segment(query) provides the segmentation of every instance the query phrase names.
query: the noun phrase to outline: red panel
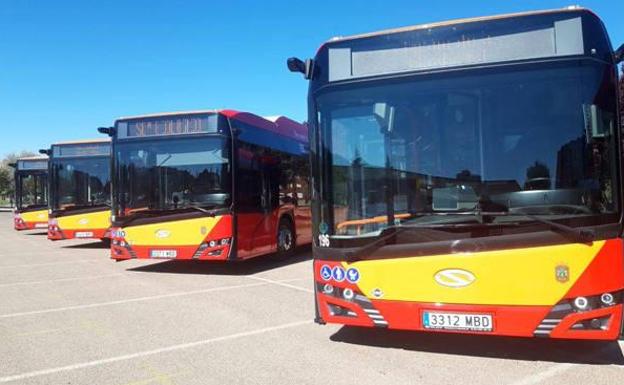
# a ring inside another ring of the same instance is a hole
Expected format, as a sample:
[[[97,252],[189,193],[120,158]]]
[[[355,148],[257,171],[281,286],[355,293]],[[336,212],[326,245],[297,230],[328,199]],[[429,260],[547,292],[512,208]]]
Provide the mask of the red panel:
[[[619,305],[583,312],[574,313],[566,316],[556,328],[551,332],[550,337],[555,338],[582,339],[595,339],[614,340],[618,338],[620,334],[623,308],[621,304]],[[573,325],[584,320],[589,320],[600,317],[610,316],[606,330],[576,330],[570,329]]]
[[[568,292],[564,298],[574,298],[580,296],[587,296],[594,295],[621,290],[624,286],[624,260],[621,239],[613,239],[607,241],[601,250]]]
[[[357,326],[366,326],[373,327],[374,325],[373,321],[368,317],[361,307],[351,302],[343,300],[330,296],[321,293],[317,293],[317,299],[321,316],[323,320],[329,323],[336,323]],[[332,316],[329,311],[328,304],[334,304],[339,305],[356,313],[357,317],[337,316]]]

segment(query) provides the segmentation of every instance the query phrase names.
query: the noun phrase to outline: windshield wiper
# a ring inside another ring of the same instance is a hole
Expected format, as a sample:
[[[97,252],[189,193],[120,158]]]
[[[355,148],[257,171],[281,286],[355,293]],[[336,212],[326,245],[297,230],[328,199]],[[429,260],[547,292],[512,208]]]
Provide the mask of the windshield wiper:
[[[558,223],[529,214],[510,212],[510,208],[503,204],[493,202],[488,196],[481,196],[478,203],[474,214],[480,216],[490,222],[496,218],[502,216],[523,216],[531,220],[548,226],[550,230],[557,232],[566,237],[574,242],[586,244],[591,244],[595,238],[595,233],[593,230],[583,229],[579,229]],[[483,212],[483,208],[490,209],[494,208],[495,210],[501,212]]]
[[[388,244],[388,241],[397,235],[409,229],[415,228],[417,226],[395,226],[397,225],[388,227],[381,232],[390,231],[390,233],[379,237],[379,238],[353,251],[344,253],[348,262],[353,262],[359,260],[363,257],[368,255]]]
[[[448,223],[423,224],[415,225],[396,225],[385,228],[382,233],[388,231],[390,232],[381,236],[377,239],[355,250],[344,253],[348,262],[354,262],[360,260],[388,244],[391,239],[406,231],[428,228],[432,229],[441,228],[455,228],[471,226],[487,226],[508,225],[519,226],[522,224],[516,221],[505,223],[458,223],[454,222]],[[592,230],[575,228],[548,220],[530,215],[522,214],[522,216],[531,220],[548,226],[550,230],[557,232],[561,234],[574,242],[586,244],[591,244],[595,239],[595,232]],[[520,216],[517,214],[510,214],[506,212],[485,212],[478,211],[474,212],[463,212],[462,215],[470,214],[487,216],[492,217],[498,217],[507,216],[511,217]]]
[[[595,233],[593,230],[585,229],[579,229],[534,216],[526,214],[521,214],[533,221],[547,225],[550,229],[563,235],[574,242],[586,244],[591,244],[595,239]]]
[[[197,205],[190,205],[179,208],[180,209],[186,209],[188,208],[196,210],[207,214],[211,217],[215,217],[216,215],[216,210],[209,210]]]

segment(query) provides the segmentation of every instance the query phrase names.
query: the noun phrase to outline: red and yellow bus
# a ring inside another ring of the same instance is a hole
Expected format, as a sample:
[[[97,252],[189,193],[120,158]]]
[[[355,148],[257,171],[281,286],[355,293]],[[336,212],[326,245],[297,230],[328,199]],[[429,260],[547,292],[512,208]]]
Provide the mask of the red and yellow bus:
[[[11,165],[14,169],[15,195],[14,226],[15,230],[28,230],[38,228],[47,228],[48,216],[48,161],[47,157],[23,157],[17,159],[17,161]]]
[[[313,185],[314,272],[317,322],[420,331],[532,337],[613,340],[620,334],[623,314],[624,264],[622,240],[622,153],[617,101],[617,63],[623,59],[624,47],[614,51],[601,20],[589,10],[576,7],[560,10],[497,16],[424,25],[331,40],[322,46],[313,60],[288,59],[289,69],[310,79],[309,116]]]
[[[53,144],[49,150],[39,151],[49,155],[50,195],[50,211],[48,225],[48,239],[55,241],[78,238],[83,239],[100,239],[105,241],[109,238],[110,220],[110,190],[111,186],[110,177],[110,140],[97,139]]]
[[[113,217],[111,257],[116,260],[135,258],[161,258],[183,260],[240,260],[271,253],[283,258],[291,255],[296,246],[311,242],[311,219],[308,189],[308,172],[307,127],[284,117],[265,118],[249,113],[227,110],[156,114],[118,119],[113,127],[97,129],[112,137],[113,155]]]

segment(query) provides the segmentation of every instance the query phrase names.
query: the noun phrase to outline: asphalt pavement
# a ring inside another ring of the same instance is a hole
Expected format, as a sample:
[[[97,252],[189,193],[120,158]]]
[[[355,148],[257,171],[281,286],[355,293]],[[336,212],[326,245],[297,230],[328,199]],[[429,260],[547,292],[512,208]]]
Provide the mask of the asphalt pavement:
[[[115,385],[164,384],[430,384],[520,384],[624,384],[624,342],[557,341],[405,332],[313,324],[311,250],[301,250],[291,261],[280,263],[263,258],[235,264],[182,262],[156,260],[115,262],[108,258],[108,250],[99,243],[85,240],[50,242],[42,231],[15,232],[12,228],[11,213],[0,213],[0,384],[96,384]]]

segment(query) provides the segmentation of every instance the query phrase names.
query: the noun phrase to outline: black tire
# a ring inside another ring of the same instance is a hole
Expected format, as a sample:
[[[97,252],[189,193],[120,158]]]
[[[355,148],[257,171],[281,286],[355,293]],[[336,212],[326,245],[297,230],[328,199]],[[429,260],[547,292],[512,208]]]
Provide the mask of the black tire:
[[[291,220],[287,218],[282,218],[279,223],[277,234],[277,251],[274,259],[280,260],[284,260],[290,258],[294,254],[296,245],[296,236],[293,224]]]

